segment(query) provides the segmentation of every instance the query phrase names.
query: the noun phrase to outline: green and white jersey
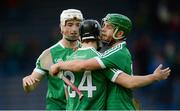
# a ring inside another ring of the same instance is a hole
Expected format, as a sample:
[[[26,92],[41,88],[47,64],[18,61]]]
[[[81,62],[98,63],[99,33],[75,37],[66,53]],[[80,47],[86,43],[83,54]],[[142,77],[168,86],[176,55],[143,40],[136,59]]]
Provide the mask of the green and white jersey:
[[[64,86],[64,82],[60,79],[58,77],[54,77],[50,75],[46,69],[46,68],[43,67],[43,64],[47,63],[52,65],[52,64],[48,62],[52,61],[53,63],[57,63],[59,61],[65,61],[67,57],[68,56],[73,53],[73,49],[69,48],[65,48],[59,41],[58,43],[48,49],[43,52],[37,60],[36,64],[36,68],[33,70],[35,71],[46,76],[48,81],[48,89],[46,99],[46,109],[51,110],[65,110],[66,106],[66,102]],[[50,55],[48,58],[45,56]],[[46,59],[43,58],[46,57]]]
[[[131,55],[129,51],[126,47],[126,42],[122,42],[115,46],[104,52],[101,57],[96,57],[97,62],[98,61],[102,68],[115,68],[120,70],[126,73],[131,75],[132,73],[132,64]],[[118,85],[114,83],[110,82],[108,86],[109,86],[108,89],[107,107],[107,110],[135,110],[135,108],[132,101],[133,95],[132,96],[132,91],[129,89],[127,89]]]
[[[107,88],[108,82],[107,84],[107,79],[109,79],[114,82],[119,73],[118,71],[110,70],[105,69],[107,70],[105,70],[88,71],[82,72],[76,72],[64,71],[64,75],[69,78],[70,78],[71,81],[83,94],[84,95],[81,101],[79,99],[78,94],[69,87],[68,86],[68,90],[69,96],[67,101],[67,105],[66,109],[69,110],[100,110],[105,109],[107,93]],[[93,48],[80,48],[70,56],[69,57],[67,60],[83,60],[95,57],[99,55],[101,53],[99,53]]]

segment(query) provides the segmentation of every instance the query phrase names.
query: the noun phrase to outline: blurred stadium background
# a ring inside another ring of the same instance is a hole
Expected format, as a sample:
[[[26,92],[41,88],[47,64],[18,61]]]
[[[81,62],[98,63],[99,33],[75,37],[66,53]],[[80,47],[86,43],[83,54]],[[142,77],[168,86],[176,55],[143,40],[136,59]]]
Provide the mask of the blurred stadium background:
[[[97,19],[99,22],[107,13],[114,12],[125,14],[133,20],[133,31],[128,37],[128,46],[133,56],[134,64],[134,74],[140,74],[151,73],[158,64],[162,63],[166,66],[170,66],[172,70],[172,74],[168,79],[140,89],[135,90],[135,96],[141,103],[142,109],[150,110],[157,109],[155,110],[168,109],[180,109],[180,43],[180,15],[179,0],[105,0],[33,0],[1,0],[0,3],[0,110],[14,109],[18,110],[23,109],[44,109],[45,105],[45,99],[47,87],[47,81],[45,80],[41,83],[37,90],[30,94],[24,94],[22,87],[22,78],[31,73],[31,72],[35,66],[35,62],[42,51],[57,42],[60,37],[59,28],[59,16],[63,9],[74,8],[80,9],[83,13],[85,18],[90,18]]]

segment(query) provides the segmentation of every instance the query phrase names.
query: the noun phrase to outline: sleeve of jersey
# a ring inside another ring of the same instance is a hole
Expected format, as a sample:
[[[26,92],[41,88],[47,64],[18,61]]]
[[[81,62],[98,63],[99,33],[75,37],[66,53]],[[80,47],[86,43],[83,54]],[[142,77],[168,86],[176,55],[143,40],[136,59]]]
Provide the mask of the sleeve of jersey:
[[[120,57],[119,52],[113,52],[111,53],[107,53],[106,55],[106,53],[100,56],[96,57],[95,58],[101,66],[102,69],[107,68],[112,68],[116,67],[117,64],[122,62],[123,59],[119,57],[119,55]]]
[[[41,63],[40,65],[40,60],[41,56],[37,59],[36,64],[36,68],[35,66],[34,71],[40,74],[45,75],[48,71],[42,68]]]
[[[120,73],[124,72],[118,69],[110,68],[112,69],[107,69],[103,70],[104,74],[107,78],[113,82],[115,82],[116,78],[120,75],[118,74],[122,74]]]

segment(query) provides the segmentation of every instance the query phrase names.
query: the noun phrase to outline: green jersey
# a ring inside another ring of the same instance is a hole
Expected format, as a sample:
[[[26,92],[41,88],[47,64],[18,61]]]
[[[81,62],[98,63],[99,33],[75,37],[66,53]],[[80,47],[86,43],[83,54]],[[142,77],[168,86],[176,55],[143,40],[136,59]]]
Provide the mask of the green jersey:
[[[69,96],[67,101],[67,105],[66,109],[69,110],[100,110],[105,109],[107,93],[107,88],[108,82],[107,84],[107,79],[109,79],[112,81],[114,81],[118,75],[119,73],[113,70],[97,70],[95,71],[76,72],[65,71],[64,74],[67,78],[68,76],[72,82],[83,94],[84,95],[81,101],[80,101],[78,96],[69,86],[68,89]],[[70,56],[69,57],[67,60],[82,60],[92,58],[97,56],[100,54],[93,48],[80,48]]]
[[[65,110],[66,106],[66,100],[64,86],[64,82],[60,79],[59,78],[54,76],[54,77],[50,75],[46,69],[44,69],[41,63],[45,61],[46,63],[46,61],[42,59],[42,57],[50,53],[51,57],[53,63],[57,63],[59,61],[65,61],[67,57],[68,56],[73,53],[73,49],[69,48],[65,48],[59,41],[58,43],[48,49],[43,52],[37,60],[36,64],[36,68],[33,70],[41,74],[46,75],[48,82],[48,89],[46,99],[46,109],[53,110]]]
[[[126,47],[126,42],[123,42],[109,49],[103,53],[101,57],[96,57],[97,62],[98,61],[102,68],[115,68],[120,70],[128,74],[132,74],[132,64],[131,55],[129,51]],[[132,101],[133,95],[132,96],[132,91],[129,89],[127,89],[116,84],[110,82],[108,86],[109,86],[108,89],[107,107],[108,110],[135,110],[135,108]]]

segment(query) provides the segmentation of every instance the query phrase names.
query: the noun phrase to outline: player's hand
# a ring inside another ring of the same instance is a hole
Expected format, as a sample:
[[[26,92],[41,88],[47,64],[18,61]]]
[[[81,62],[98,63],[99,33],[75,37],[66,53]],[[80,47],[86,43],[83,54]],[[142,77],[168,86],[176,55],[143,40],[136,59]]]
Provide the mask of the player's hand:
[[[169,67],[164,69],[162,69],[162,66],[164,65],[160,64],[155,70],[153,73],[153,75],[154,75],[156,80],[158,81],[167,79],[170,74],[171,71]]]
[[[26,86],[24,87],[34,85],[35,83],[41,81],[38,79],[31,76],[33,75],[30,75],[23,78],[23,86]]]
[[[52,76],[56,76],[60,71],[60,69],[58,65],[58,63],[51,65],[50,69],[50,73]]]

